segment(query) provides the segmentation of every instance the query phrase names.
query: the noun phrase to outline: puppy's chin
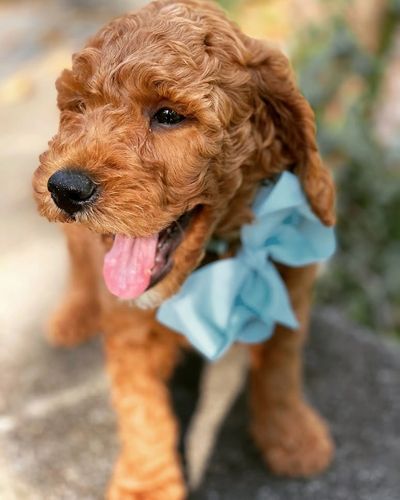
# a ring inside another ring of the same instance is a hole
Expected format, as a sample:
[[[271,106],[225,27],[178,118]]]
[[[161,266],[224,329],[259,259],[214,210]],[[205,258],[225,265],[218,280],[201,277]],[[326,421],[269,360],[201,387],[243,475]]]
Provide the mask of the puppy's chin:
[[[132,301],[132,304],[141,309],[147,310],[148,309],[154,309],[158,307],[163,303],[166,298],[164,298],[162,293],[157,289],[162,286],[160,283],[159,287],[155,287],[154,289],[149,289],[136,299]]]

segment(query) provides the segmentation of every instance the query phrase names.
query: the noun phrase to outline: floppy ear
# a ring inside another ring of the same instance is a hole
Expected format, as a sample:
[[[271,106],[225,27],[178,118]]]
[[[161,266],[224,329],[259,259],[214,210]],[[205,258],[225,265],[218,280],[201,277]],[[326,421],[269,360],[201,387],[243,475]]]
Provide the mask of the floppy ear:
[[[270,47],[261,41],[247,38],[246,43],[249,53],[248,67],[251,72],[256,94],[256,113],[263,113],[264,117],[255,121],[260,126],[265,125],[267,120],[272,120],[275,131],[275,140],[280,142],[280,156],[284,165],[298,175],[313,210],[324,224],[332,226],[335,222],[335,188],[331,174],[322,163],[316,142],[316,131],[313,111],[307,101],[297,88],[288,60],[279,50]],[[258,132],[263,136],[263,130]]]

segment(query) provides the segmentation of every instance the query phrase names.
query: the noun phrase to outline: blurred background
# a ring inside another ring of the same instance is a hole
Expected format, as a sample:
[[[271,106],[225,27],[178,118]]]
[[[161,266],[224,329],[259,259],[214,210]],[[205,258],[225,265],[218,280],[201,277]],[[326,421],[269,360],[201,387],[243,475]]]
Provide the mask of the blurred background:
[[[221,0],[221,4],[246,32],[253,36],[272,39],[289,54],[297,73],[300,87],[311,103],[317,115],[319,144],[326,163],[333,168],[339,187],[339,250],[320,285],[319,299],[325,303],[336,304],[353,319],[372,328],[378,333],[395,334],[400,333],[400,267],[397,262],[400,251],[400,14],[400,0]],[[34,213],[21,211],[23,203],[30,205],[27,189],[30,174],[37,162],[37,154],[44,149],[47,140],[55,131],[57,121],[53,81],[61,69],[69,64],[71,52],[75,49],[106,20],[145,2],[130,0],[64,0],[10,1],[0,0],[0,46],[1,166],[4,195],[1,203],[19,219],[7,229],[7,245],[11,244],[12,234],[22,227],[37,223]],[[9,197],[16,198],[9,204]]]
[[[101,350],[96,343],[74,352],[51,349],[43,340],[44,321],[60,295],[65,281],[66,259],[63,241],[56,228],[37,216],[31,196],[31,175],[37,164],[37,158],[57,128],[54,81],[61,70],[70,64],[71,53],[111,17],[147,3],[139,0],[0,0],[0,298],[0,496],[1,500],[45,498],[95,498],[105,485],[116,448],[114,433],[114,421],[108,406],[107,383],[102,370]],[[221,4],[249,35],[275,41],[291,57],[301,88],[316,112],[319,143],[325,162],[333,169],[339,189],[338,252],[320,280],[317,299],[322,306],[334,307],[355,323],[385,337],[400,338],[400,0],[221,0]],[[244,362],[240,354],[235,353],[236,372],[231,374],[228,361],[211,369],[205,384],[210,395],[202,404],[209,417],[201,417],[192,435],[199,436],[192,462],[194,482],[199,478],[217,423],[239,389]],[[64,438],[63,457],[58,446],[60,434]],[[89,443],[83,453],[82,442]],[[82,473],[87,479],[84,485],[81,480]]]

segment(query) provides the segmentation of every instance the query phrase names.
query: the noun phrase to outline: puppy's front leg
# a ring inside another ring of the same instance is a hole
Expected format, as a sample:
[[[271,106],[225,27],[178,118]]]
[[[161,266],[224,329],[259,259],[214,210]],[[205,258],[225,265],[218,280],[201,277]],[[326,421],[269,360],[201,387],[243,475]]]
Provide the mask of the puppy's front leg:
[[[154,322],[152,313],[120,307],[118,312],[105,321],[106,336],[105,341],[108,369],[111,379],[114,406],[117,412],[122,450],[118,460],[108,494],[108,500],[181,500],[185,498],[185,488],[177,451],[178,434],[177,425],[171,409],[169,392],[166,384],[174,367],[178,352],[176,337]]]
[[[251,431],[267,465],[277,474],[304,477],[316,474],[324,470],[329,464],[332,458],[334,446],[326,425],[319,415],[304,401],[302,383],[302,350],[308,328],[311,294],[316,272],[316,265],[302,268],[290,268],[282,267],[280,271],[287,285],[293,306],[301,325],[297,332],[278,326],[272,338],[265,343],[252,348],[251,402],[252,416],[252,424]]]

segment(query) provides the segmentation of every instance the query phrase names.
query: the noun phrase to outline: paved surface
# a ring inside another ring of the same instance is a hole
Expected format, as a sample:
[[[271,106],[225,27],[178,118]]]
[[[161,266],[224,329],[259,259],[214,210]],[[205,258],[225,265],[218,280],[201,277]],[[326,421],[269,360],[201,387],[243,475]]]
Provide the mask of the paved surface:
[[[400,496],[400,477],[397,470],[400,459],[400,348],[383,343],[368,332],[358,331],[331,310],[316,314],[313,324],[312,338],[307,355],[307,385],[310,398],[331,424],[338,449],[335,462],[329,472],[311,482],[277,479],[266,472],[246,432],[246,407],[243,396],[237,401],[218,434],[219,426],[244,377],[243,356],[240,350],[207,371],[204,381],[206,393],[189,439],[191,458],[198,453],[204,457],[214,449],[208,462],[192,460],[192,469],[199,482],[204,467],[206,471],[192,500],[398,500]],[[108,385],[102,370],[103,357],[99,341],[94,341],[71,351],[50,348],[39,336],[40,331],[31,331],[31,337],[2,370],[1,388],[3,397],[0,421],[0,499],[5,500],[68,499],[91,500],[100,499],[110,474],[117,447],[114,416],[108,401]],[[209,411],[212,405],[219,407],[219,411]],[[232,385],[227,380],[237,380]]]

